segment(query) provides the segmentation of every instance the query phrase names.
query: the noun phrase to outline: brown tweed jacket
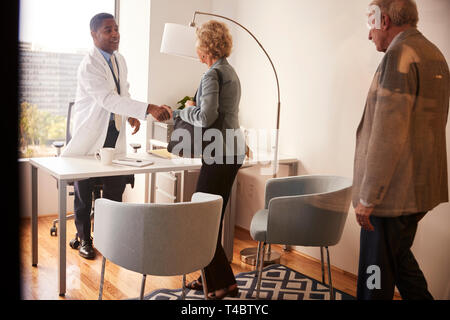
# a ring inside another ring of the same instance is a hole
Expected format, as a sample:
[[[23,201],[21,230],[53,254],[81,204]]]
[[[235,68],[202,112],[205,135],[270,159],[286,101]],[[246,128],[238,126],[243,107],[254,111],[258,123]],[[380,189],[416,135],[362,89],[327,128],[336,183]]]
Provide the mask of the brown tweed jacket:
[[[437,47],[429,41],[416,29],[412,28],[401,33],[391,43],[375,74],[367,99],[363,116],[357,130],[353,184],[353,203],[355,207],[361,199],[375,206],[373,216],[392,217],[428,211],[440,203],[448,201],[448,188],[446,142],[446,128],[449,106],[449,69],[444,57]]]

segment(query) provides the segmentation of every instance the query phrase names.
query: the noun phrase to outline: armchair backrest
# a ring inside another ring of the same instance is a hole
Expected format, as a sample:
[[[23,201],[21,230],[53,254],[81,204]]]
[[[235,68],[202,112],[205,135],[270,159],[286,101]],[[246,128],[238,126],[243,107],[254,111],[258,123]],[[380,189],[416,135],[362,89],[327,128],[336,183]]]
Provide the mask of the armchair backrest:
[[[341,237],[349,209],[351,197],[352,181],[344,177],[315,175],[270,179],[266,185],[266,205],[269,210],[267,233],[267,239],[269,243],[279,243],[304,246],[331,246],[337,244]]]
[[[144,274],[166,276],[186,274],[203,268],[210,263],[215,252],[218,234],[222,205],[222,198],[216,195],[201,193],[194,193],[191,202],[187,202],[171,204],[135,203],[124,203],[103,199],[97,199],[95,203],[95,213],[94,244],[105,258],[127,269]]]
[[[71,102],[69,102],[67,117],[66,122],[66,145],[68,144],[71,139],[71,122],[72,110],[74,103],[72,100]]]

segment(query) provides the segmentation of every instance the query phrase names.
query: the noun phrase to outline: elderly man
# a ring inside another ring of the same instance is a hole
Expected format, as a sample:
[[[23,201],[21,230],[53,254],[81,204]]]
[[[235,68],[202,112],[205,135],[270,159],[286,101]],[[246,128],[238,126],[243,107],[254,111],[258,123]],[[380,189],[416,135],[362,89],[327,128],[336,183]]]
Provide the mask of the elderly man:
[[[445,130],[449,105],[449,69],[444,57],[437,47],[424,37],[417,29],[418,15],[414,0],[374,0],[369,8],[369,40],[373,41],[377,50],[385,54],[376,72],[368,94],[363,117],[357,131],[354,172],[353,202],[357,220],[361,227],[357,299],[392,299],[396,285],[403,299],[432,299],[424,276],[411,250],[418,223],[427,212],[439,204],[448,201],[446,142]]]

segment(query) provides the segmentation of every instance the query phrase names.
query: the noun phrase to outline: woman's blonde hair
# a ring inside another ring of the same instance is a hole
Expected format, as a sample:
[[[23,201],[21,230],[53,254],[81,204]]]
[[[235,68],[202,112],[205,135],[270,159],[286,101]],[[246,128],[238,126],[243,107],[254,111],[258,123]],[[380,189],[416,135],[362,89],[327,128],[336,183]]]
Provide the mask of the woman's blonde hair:
[[[201,25],[201,27],[197,29],[197,48],[199,49],[207,55],[215,59],[219,59],[224,57],[228,57],[231,53],[232,47],[232,37],[227,26],[224,23],[213,20],[211,20]]]

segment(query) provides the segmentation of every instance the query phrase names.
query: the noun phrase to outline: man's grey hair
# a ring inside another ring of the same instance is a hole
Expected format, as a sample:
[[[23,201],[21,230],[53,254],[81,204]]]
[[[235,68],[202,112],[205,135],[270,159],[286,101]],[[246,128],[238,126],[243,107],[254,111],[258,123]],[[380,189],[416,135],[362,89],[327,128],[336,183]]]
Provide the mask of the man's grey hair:
[[[103,20],[108,19],[115,19],[113,15],[108,13],[100,13],[91,18],[90,23],[90,30],[95,32],[101,27]]]
[[[417,6],[415,0],[373,0],[371,3],[379,6],[382,13],[388,15],[393,24],[397,26],[407,25],[411,25],[412,27],[416,27],[419,20]]]

